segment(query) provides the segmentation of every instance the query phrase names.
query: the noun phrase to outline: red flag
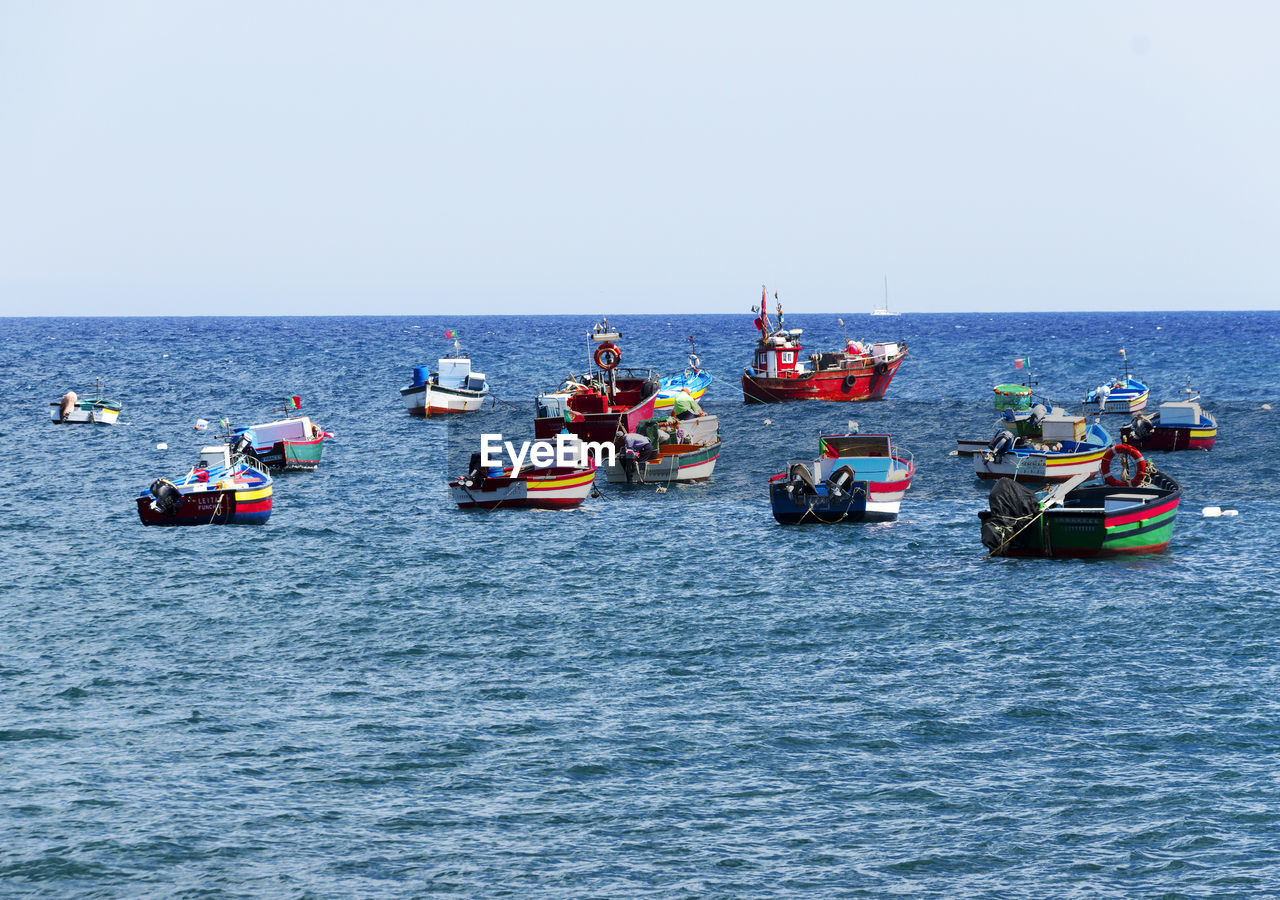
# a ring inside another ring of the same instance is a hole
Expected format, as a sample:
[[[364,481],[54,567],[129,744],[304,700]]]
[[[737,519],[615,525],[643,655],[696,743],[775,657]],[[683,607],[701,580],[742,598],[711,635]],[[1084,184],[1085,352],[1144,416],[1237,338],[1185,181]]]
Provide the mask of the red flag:
[[[293,396],[289,398],[292,408],[296,409],[300,409],[301,399],[299,396]]]

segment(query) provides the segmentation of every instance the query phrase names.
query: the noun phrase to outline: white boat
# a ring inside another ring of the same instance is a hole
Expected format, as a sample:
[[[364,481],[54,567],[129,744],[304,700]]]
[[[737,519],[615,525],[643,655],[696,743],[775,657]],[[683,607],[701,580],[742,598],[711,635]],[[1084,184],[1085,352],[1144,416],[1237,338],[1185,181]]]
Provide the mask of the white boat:
[[[660,484],[703,481],[711,477],[721,448],[717,416],[705,415],[699,417],[685,420],[669,420],[670,424],[659,423],[656,419],[641,424],[640,428],[655,446],[654,454],[645,459],[639,459],[624,449],[619,451],[613,463],[604,466],[608,483],[630,483],[636,481],[649,484]]]
[[[87,424],[116,425],[122,408],[120,403],[103,397],[103,385],[99,382],[94,385],[92,394],[84,397],[79,397],[75,391],[69,391],[58,400],[50,403],[52,421],[56,424]]]
[[[902,314],[898,312],[890,310],[888,301],[887,282],[887,276],[885,282],[885,293],[883,305],[875,307],[870,314],[876,316],[897,316]]]
[[[489,392],[484,373],[472,371],[470,357],[460,352],[460,343],[455,339],[453,356],[438,359],[437,371],[431,373],[426,366],[414,366],[412,383],[401,388],[400,393],[410,413],[425,416],[462,413],[478,410]]]

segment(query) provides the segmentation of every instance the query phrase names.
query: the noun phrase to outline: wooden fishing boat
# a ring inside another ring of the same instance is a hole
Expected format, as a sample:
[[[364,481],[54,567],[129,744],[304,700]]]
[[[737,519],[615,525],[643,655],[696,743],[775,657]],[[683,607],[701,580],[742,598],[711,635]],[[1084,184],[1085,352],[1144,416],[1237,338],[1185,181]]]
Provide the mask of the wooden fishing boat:
[[[238,427],[230,431],[229,442],[237,451],[252,456],[269,469],[292,471],[315,471],[322,460],[324,440],[333,436],[316,425],[307,415],[290,415],[300,409],[301,398],[295,396],[286,399],[282,411],[286,417],[275,421]]]
[[[1211,450],[1216,440],[1217,426],[1216,419],[1210,414],[1203,411],[1199,403],[1200,397],[1188,387],[1182,391],[1188,395],[1186,400],[1161,403],[1155,415],[1148,417],[1141,414],[1135,415],[1129,425],[1121,427],[1121,438],[1123,442],[1148,451]]]
[[[660,383],[653,369],[621,366],[622,353],[617,343],[621,338],[621,333],[612,329],[605,318],[587,334],[589,345],[595,345],[591,357],[595,367],[579,377],[571,375],[557,390],[540,394],[536,400],[535,437],[539,440],[551,440],[564,429],[586,442],[611,443],[620,429],[625,433],[634,431],[640,423],[653,417]]]
[[[957,454],[962,455],[971,455],[992,450],[1002,441],[1005,432],[1016,439],[1043,440],[1043,423],[1047,416],[1067,416],[1066,410],[1053,404],[1047,399],[1037,400],[1033,393],[1031,377],[1028,370],[1025,384],[1006,383],[994,386],[994,409],[1001,414],[996,423],[995,436],[991,438],[957,439]],[[1029,357],[1014,361],[1017,368],[1028,369]]]
[[[494,510],[500,508],[512,509],[520,508],[561,509],[578,507],[592,491],[596,468],[595,462],[588,457],[582,465],[565,467],[524,465],[517,472],[511,467],[486,470],[481,466],[479,454],[474,454],[468,475],[452,480],[449,484],[450,496],[460,508]]]
[[[1149,390],[1146,384],[1132,377],[1129,371],[1126,351],[1121,349],[1120,354],[1124,360],[1125,369],[1124,376],[1101,384],[1086,393],[1083,403],[1083,414],[1121,414],[1131,416],[1145,409],[1149,396]]]
[[[991,490],[988,509],[979,512],[982,528],[982,539],[992,555],[1018,557],[1077,558],[1161,553],[1170,543],[1181,494],[1180,487],[1175,480],[1149,466],[1130,482],[1081,485],[1089,476],[1079,475],[1041,496],[1007,478],[1000,480]]]
[[[430,372],[426,366],[414,366],[412,382],[399,390],[410,414],[428,417],[436,415],[457,414],[478,410],[490,392],[484,373],[473,371],[470,357],[461,351],[460,342],[450,329],[445,336],[454,340],[453,355],[438,359],[436,372]]]
[[[877,400],[883,397],[907,352],[906,346],[900,342],[878,342],[867,344],[848,340],[844,349],[835,352],[813,353],[805,361],[801,356],[803,348],[799,341],[802,329],[784,329],[781,305],[777,306],[777,326],[770,321],[766,295],[754,323],[759,333],[752,366],[745,369],[741,379],[745,403],[769,403],[796,400],[854,401]]]
[[[140,519],[145,526],[251,525],[265,525],[271,514],[273,502],[273,481],[265,468],[252,457],[233,454],[227,445],[204,447],[199,462],[181,478],[173,480],[158,479],[136,499]]]
[[[703,481],[711,477],[721,449],[717,416],[703,415],[695,419],[681,420],[650,420],[640,425],[637,433],[646,437],[654,449],[651,455],[641,457],[627,449],[624,441],[618,441],[619,446],[613,462],[605,465],[606,480],[610,483],[628,483],[661,484]]]
[[[100,382],[95,382],[92,392],[81,398],[75,391],[69,391],[58,400],[50,402],[52,422],[56,424],[85,424],[116,425],[122,409],[121,403],[104,397],[104,388]]]
[[[976,476],[981,479],[1012,478],[1019,482],[1038,483],[1062,482],[1080,474],[1090,475],[1099,470],[1105,451],[1114,443],[1109,434],[1097,423],[1086,428],[1083,416],[1047,415],[1041,419],[1041,438],[1022,438],[1007,431],[998,432],[986,449],[973,455]]]
[[[785,472],[774,475],[769,482],[771,507],[775,520],[784,524],[890,521],[897,518],[902,500],[915,472],[911,453],[895,446],[888,434],[845,434],[820,436],[820,457],[810,461],[791,461]]]

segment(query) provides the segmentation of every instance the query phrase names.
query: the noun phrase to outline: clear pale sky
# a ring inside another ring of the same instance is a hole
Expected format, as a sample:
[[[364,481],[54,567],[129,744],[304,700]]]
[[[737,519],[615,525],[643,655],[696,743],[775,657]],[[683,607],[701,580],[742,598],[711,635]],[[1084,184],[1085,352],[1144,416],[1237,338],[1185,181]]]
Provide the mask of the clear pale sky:
[[[347,314],[747,312],[765,282],[795,311],[870,311],[889,282],[891,304],[903,311],[1280,308],[1280,3],[1206,2],[522,3],[340,2],[0,2],[0,314]]]

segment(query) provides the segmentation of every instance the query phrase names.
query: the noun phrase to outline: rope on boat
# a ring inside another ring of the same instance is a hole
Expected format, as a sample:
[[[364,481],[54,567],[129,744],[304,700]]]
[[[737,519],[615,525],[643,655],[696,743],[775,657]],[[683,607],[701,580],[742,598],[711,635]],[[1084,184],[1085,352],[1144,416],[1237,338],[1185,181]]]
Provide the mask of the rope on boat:
[[[1005,541],[996,548],[990,551],[983,559],[986,560],[999,553],[1006,547],[1024,531],[1041,518],[1048,509],[1043,507],[1039,512]]]
[[[930,387],[934,389],[941,399],[950,403],[950,399],[925,375],[919,364],[911,354],[907,354],[907,358],[911,360],[913,364],[917,369],[919,375]]]

